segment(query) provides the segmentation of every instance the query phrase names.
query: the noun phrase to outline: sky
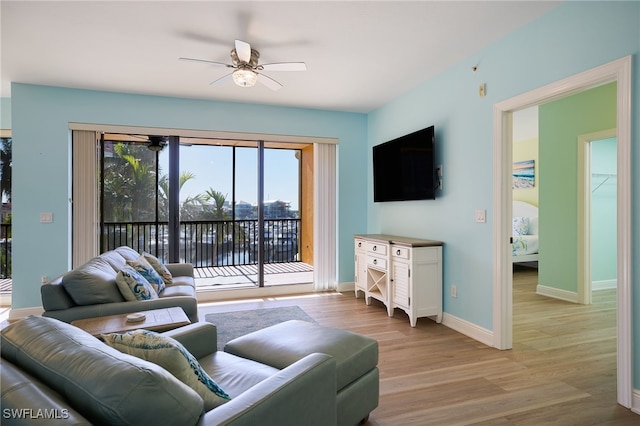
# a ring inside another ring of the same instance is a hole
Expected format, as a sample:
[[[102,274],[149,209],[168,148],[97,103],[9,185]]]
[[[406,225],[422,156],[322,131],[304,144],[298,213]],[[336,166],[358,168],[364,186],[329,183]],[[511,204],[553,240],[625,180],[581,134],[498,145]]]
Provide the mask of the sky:
[[[232,147],[227,147],[196,145],[189,146],[181,145],[180,154],[181,173],[188,172],[194,174],[195,178],[190,180],[183,186],[180,196],[181,201],[187,197],[206,192],[210,188],[227,195],[227,202],[232,200]],[[272,149],[265,149],[265,187],[264,194],[265,200],[279,200],[291,202],[291,210],[298,210],[299,178],[299,162],[295,157],[295,150]],[[236,187],[236,201],[257,202],[257,148],[236,148]],[[162,150],[160,158],[161,169],[167,170],[168,150]]]

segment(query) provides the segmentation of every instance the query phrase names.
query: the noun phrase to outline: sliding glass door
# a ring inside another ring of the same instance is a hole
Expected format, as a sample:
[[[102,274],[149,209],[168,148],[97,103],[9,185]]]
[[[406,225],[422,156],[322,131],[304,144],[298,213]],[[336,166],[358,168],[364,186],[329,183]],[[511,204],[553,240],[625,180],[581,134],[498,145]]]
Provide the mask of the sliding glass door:
[[[139,251],[149,251],[166,261],[180,261],[195,265],[198,285],[203,289],[219,286],[261,286],[281,283],[270,275],[265,279],[265,265],[282,264],[274,270],[287,271],[283,264],[301,263],[302,229],[300,210],[302,172],[301,163],[302,149],[296,146],[255,142],[190,138],[167,138],[161,150],[150,151],[148,138],[132,135],[109,135],[103,136],[101,194],[101,250],[105,251],[121,245],[129,245]],[[176,214],[179,218],[178,226],[171,228],[170,220]],[[172,246],[177,247],[175,260],[170,255]],[[175,189],[180,194],[176,197],[170,195]]]

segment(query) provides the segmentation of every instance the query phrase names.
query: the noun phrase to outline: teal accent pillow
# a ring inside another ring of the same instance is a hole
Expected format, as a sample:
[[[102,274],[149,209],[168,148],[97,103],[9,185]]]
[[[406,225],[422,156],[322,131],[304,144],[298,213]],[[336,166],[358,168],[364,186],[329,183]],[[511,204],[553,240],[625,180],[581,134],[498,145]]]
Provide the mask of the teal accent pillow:
[[[161,293],[165,288],[165,283],[163,279],[142,254],[135,261],[128,260],[126,264],[134,268],[138,272],[152,285],[154,289],[157,293]]]
[[[527,217],[514,217],[513,220],[513,235],[516,236],[527,235],[529,231],[529,218]]]
[[[116,277],[116,283],[124,298],[129,301],[158,299],[158,294],[147,280],[135,269],[131,266],[125,265],[118,273]]]
[[[154,363],[162,367],[191,388],[203,398],[205,410],[209,410],[225,403],[231,399],[229,395],[209,376],[192,354],[188,352],[184,346],[173,338],[151,331],[141,329],[121,334],[106,334],[102,336],[106,344],[120,351]]]
[[[151,254],[144,252],[143,256],[162,278],[167,285],[171,284],[173,278],[171,273],[161,261],[156,257]]]

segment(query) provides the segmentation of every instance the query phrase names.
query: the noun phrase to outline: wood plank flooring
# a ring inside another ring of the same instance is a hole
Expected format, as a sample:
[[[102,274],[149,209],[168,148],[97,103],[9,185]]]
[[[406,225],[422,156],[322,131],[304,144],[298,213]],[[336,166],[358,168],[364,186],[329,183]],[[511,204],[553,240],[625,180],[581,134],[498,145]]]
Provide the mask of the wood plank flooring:
[[[486,346],[429,319],[419,319],[417,328],[411,328],[405,313],[396,309],[394,317],[388,317],[383,305],[374,301],[369,307],[352,293],[329,293],[299,297],[278,297],[238,302],[224,302],[200,306],[201,314],[246,309],[298,305],[319,323],[360,333],[379,340],[380,404],[371,414],[368,426],[427,425],[640,425],[640,416],[616,404],[616,316],[615,291],[601,291],[594,293],[593,304],[588,306],[559,301],[536,295],[537,270],[524,269],[514,274],[514,346],[512,350],[500,351]]]

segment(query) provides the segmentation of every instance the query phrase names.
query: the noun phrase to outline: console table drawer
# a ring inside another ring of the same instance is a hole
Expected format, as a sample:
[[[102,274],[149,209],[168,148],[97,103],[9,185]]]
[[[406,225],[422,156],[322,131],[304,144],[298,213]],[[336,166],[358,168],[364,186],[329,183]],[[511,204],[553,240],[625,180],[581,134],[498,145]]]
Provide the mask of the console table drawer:
[[[372,256],[368,256],[367,259],[367,265],[375,268],[387,270],[387,261],[385,258],[381,258]]]
[[[375,253],[378,255],[382,256],[386,256],[387,254],[387,248],[388,246],[384,244],[375,243],[371,242],[367,242],[366,244],[368,253],[369,252]]]
[[[392,257],[395,258],[399,259],[410,260],[411,249],[406,247],[401,247],[393,246],[391,252],[392,250]]]

